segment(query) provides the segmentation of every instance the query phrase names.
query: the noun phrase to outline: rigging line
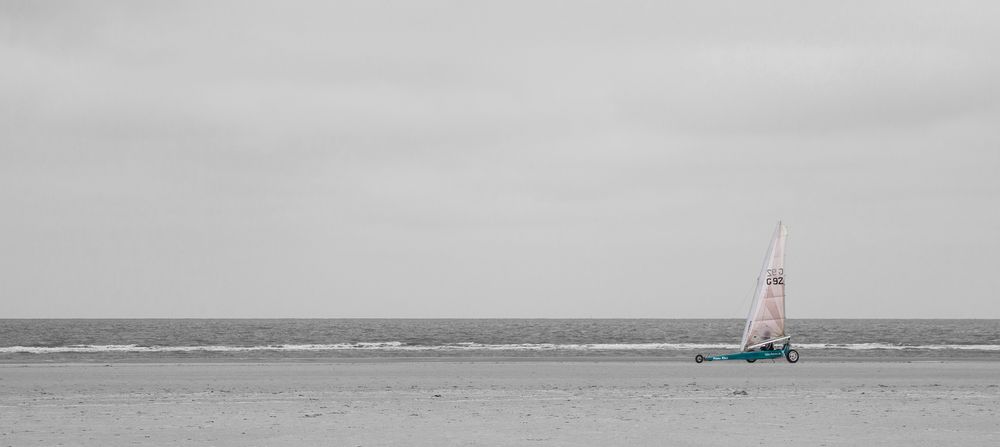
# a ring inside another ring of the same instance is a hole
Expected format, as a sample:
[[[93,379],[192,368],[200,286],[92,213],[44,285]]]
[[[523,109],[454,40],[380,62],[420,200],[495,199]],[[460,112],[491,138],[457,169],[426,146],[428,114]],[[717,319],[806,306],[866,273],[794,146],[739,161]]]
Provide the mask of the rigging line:
[[[747,304],[752,307],[753,303],[759,283],[759,277],[754,279],[751,288],[747,294],[747,298],[744,299],[744,304],[743,306],[747,313],[748,314],[747,319],[753,317],[749,315],[750,310],[747,308]],[[745,375],[746,378],[750,378],[751,374],[750,368],[746,368]],[[743,336],[741,332],[741,345],[739,348],[741,352],[743,350],[742,341]],[[747,327],[743,327],[742,330],[745,331]]]
[[[750,308],[747,309],[748,319],[753,316],[749,314],[754,303],[752,301],[760,284],[761,276],[769,262],[769,258],[773,255],[773,251],[777,242],[777,238],[780,237],[781,227],[781,222],[779,219],[778,223],[778,227],[772,237],[764,254],[761,266],[760,274],[756,278],[748,300],[750,303]],[[745,302],[743,307],[746,307]]]

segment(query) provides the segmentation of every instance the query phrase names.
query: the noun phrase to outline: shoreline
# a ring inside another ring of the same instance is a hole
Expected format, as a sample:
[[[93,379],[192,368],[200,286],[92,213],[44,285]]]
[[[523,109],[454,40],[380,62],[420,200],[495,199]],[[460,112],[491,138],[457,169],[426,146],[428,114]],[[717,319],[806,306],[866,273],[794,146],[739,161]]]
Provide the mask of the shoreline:
[[[690,356],[680,357],[618,356],[498,356],[494,357],[472,356],[463,357],[455,356],[421,356],[405,357],[401,356],[373,357],[281,357],[268,358],[248,357],[220,358],[191,358],[177,357],[145,358],[71,359],[48,360],[42,359],[25,361],[20,359],[0,359],[0,367],[38,365],[89,365],[102,366],[106,364],[144,364],[149,365],[190,364],[219,365],[240,364],[330,364],[357,363],[575,363],[690,363],[694,364],[694,352]],[[870,364],[943,363],[993,363],[1000,362],[1000,354],[978,357],[939,358],[869,357],[802,357],[799,363],[845,364],[862,363]],[[702,366],[709,367],[713,364],[744,363],[740,361],[726,361],[708,362]],[[785,359],[762,361],[768,364],[777,363],[786,364]]]

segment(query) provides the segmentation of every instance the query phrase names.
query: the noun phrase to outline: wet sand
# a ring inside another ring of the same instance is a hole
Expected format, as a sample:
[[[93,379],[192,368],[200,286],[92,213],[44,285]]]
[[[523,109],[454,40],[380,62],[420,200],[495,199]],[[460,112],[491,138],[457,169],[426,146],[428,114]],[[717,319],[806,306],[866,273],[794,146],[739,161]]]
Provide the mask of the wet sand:
[[[0,446],[62,445],[256,445],[279,446],[326,445],[364,446],[379,445],[741,445],[1000,445],[1000,362],[904,363],[769,363],[718,362],[705,364],[667,362],[479,361],[475,362],[361,361],[328,363],[176,364],[58,364],[0,365]]]

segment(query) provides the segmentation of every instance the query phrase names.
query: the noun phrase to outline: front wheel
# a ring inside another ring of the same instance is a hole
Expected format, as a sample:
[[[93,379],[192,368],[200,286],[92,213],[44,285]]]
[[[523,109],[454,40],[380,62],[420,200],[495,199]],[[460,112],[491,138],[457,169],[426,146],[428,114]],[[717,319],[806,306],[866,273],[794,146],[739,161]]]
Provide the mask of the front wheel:
[[[695,358],[696,363],[701,363],[704,361],[704,357],[702,355],[698,354]]]
[[[795,350],[790,350],[785,353],[786,358],[789,363],[796,363],[799,359],[799,355],[797,351]]]
[[[745,360],[749,363],[754,363],[757,359],[747,359]]]

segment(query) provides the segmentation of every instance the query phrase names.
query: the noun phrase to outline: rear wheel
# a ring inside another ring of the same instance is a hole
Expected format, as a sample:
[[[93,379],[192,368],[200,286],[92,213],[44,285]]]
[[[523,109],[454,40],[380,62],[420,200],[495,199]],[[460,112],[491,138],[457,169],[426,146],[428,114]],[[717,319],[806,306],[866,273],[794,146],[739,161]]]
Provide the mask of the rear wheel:
[[[745,360],[749,363],[754,363],[757,359],[747,359]]]
[[[695,358],[696,363],[701,363],[704,361],[704,357],[702,355],[698,354]]]
[[[796,363],[799,359],[799,355],[797,351],[795,350],[790,350],[785,353],[786,358],[789,363]]]

